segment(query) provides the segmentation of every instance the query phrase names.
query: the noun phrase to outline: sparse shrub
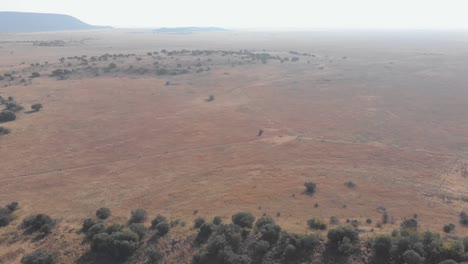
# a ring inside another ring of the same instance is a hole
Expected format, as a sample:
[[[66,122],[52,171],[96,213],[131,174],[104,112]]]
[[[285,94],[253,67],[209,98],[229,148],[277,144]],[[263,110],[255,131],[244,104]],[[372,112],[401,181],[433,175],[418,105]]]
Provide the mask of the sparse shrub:
[[[133,232],[135,233],[139,236],[140,240],[146,235],[147,229],[144,225],[145,224],[139,223],[134,223],[130,225],[129,224],[129,229]]]
[[[169,232],[170,228],[170,225],[166,222],[162,222],[160,223],[156,226],[156,230],[157,230],[159,236],[161,236],[161,237],[165,235]]]
[[[95,212],[97,218],[104,220],[111,216],[111,211],[110,209],[105,207],[100,207],[102,208],[97,209],[96,214]]]
[[[237,225],[244,228],[246,227],[248,228],[252,228],[255,218],[251,213],[245,212],[241,212],[234,214],[232,217],[232,222]]]
[[[315,183],[311,182],[305,182],[304,185],[306,189],[305,193],[308,195],[313,195],[316,191],[317,185]]]
[[[356,184],[354,182],[350,181],[346,182],[345,181],[344,185],[349,188],[355,188],[356,186]]]
[[[354,228],[358,228],[358,227],[360,224],[361,223],[357,220],[353,220],[352,219],[351,224]]]
[[[16,114],[14,112],[6,110],[0,112],[0,123],[5,122],[13,121],[16,120]]]
[[[50,254],[40,251],[35,251],[22,257],[21,262],[21,264],[54,264],[56,263],[54,254]]]
[[[367,220],[366,218],[366,223],[368,224],[372,224],[372,219],[368,218]]]
[[[319,230],[326,230],[327,226],[324,222],[318,219],[314,218],[307,220],[307,223],[309,227],[309,228]]]
[[[449,233],[455,229],[455,225],[451,223],[448,224],[443,227],[444,232]]]
[[[87,232],[92,226],[96,224],[96,221],[95,220],[91,218],[88,218],[84,220],[82,224],[82,230],[83,232]]]
[[[201,217],[199,217],[195,219],[194,222],[194,228],[199,228],[205,223],[205,219]]]
[[[0,207],[0,227],[3,227],[8,225],[13,219],[11,213],[11,211],[7,208]]]
[[[22,225],[27,231],[32,232],[40,231],[42,227],[46,225],[50,226],[50,230],[55,225],[54,221],[48,215],[42,214],[37,214],[35,215],[31,215],[25,218],[23,221]]]
[[[397,237],[399,235],[399,231],[397,230],[393,230],[391,234],[393,238],[394,237]]]
[[[211,95],[208,97],[209,98],[205,100],[208,102],[214,101],[215,98],[214,95]]]
[[[6,208],[7,208],[12,212],[16,211],[19,207],[19,203],[17,202],[12,202],[8,204],[7,203]]]
[[[163,222],[167,222],[167,218],[164,216],[160,214],[158,214],[151,222],[151,228],[154,229],[155,229],[157,225]]]
[[[131,212],[131,217],[129,223],[142,223],[146,221],[147,217],[147,211],[139,208],[134,211]]]
[[[223,222],[222,221],[221,217],[217,216],[214,217],[212,222],[214,223],[212,224],[219,225]]]

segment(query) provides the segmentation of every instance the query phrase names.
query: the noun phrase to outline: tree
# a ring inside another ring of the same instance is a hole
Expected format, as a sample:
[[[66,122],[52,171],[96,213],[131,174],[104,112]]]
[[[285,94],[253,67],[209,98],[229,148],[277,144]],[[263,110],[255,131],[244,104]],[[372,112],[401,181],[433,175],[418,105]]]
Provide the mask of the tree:
[[[199,217],[195,219],[194,222],[194,228],[199,228],[205,223],[205,219],[201,217]]]
[[[305,193],[308,195],[313,195],[316,191],[317,185],[315,183],[311,182],[305,182],[304,185],[306,189]]]
[[[96,217],[100,219],[104,220],[111,216],[111,211],[110,209],[105,207],[100,207],[102,208],[97,209],[96,213]]]
[[[447,233],[449,233],[455,229],[455,225],[451,223],[448,224],[443,227],[443,231]]]
[[[129,226],[129,228],[130,230],[135,233],[139,236],[140,240],[146,235],[147,229],[144,225],[145,224],[139,223],[134,223]]]
[[[12,214],[11,216],[11,211],[7,208],[0,207],[0,227],[3,227],[8,225],[13,219]]]
[[[401,224],[401,228],[404,229],[409,229],[416,230],[418,226],[418,223],[416,219],[412,218],[408,219],[405,219]]]
[[[232,222],[237,225],[244,228],[244,227],[251,228],[252,228],[255,218],[251,213],[245,212],[241,212],[234,214],[232,217]]]
[[[159,236],[161,236],[161,237],[165,235],[169,232],[170,228],[170,225],[166,222],[162,222],[160,223],[156,226],[156,230],[157,230]]]
[[[42,104],[39,103],[31,105],[31,109],[37,112],[40,111],[41,108],[43,108]]]
[[[42,229],[42,231],[51,229],[55,224],[55,223],[52,219],[52,218],[45,214],[37,214],[35,215],[31,215],[25,218],[23,221],[22,225],[26,230],[30,232],[34,232],[38,231]],[[48,226],[49,227],[44,227],[44,226]]]
[[[214,223],[212,224],[219,225],[223,222],[222,221],[221,217],[217,216],[214,217],[212,222]]]

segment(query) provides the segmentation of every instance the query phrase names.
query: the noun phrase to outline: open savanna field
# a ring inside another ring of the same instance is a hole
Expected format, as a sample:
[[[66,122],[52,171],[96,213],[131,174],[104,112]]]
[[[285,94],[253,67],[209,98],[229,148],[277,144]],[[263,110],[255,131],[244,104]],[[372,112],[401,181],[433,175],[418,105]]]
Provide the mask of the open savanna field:
[[[95,31],[0,35],[0,97],[11,97],[26,109],[17,113],[17,120],[0,124],[11,132],[0,137],[0,205],[18,200],[20,207],[12,224],[0,229],[0,234],[4,239],[16,230],[25,216],[35,213],[45,213],[58,220],[58,230],[49,237],[34,244],[24,242],[0,244],[0,257],[7,263],[19,263],[21,254],[50,244],[54,238],[63,237],[69,243],[62,246],[64,263],[74,262],[85,249],[77,233],[83,219],[92,216],[98,207],[109,207],[115,220],[125,220],[133,209],[146,208],[151,219],[159,213],[171,218],[187,221],[187,227],[179,227],[180,235],[191,229],[194,218],[221,216],[227,223],[234,212],[247,211],[258,217],[269,215],[287,231],[308,233],[307,220],[314,217],[329,223],[330,217],[336,216],[341,224],[358,219],[363,236],[389,232],[400,227],[402,221],[417,214],[420,229],[441,232],[444,225],[452,222],[457,228],[448,236],[467,236],[468,228],[459,224],[460,212],[468,209],[468,41],[468,34],[417,32],[355,32],[250,32],[234,31],[188,34],[155,34],[148,30],[107,30]],[[316,182],[318,191],[312,196],[304,194],[304,182]],[[34,102],[44,106],[39,112],[26,112]],[[390,217],[390,222],[381,226],[383,207]],[[349,180],[356,184],[353,189],[344,185]],[[373,224],[365,224],[369,217]]]

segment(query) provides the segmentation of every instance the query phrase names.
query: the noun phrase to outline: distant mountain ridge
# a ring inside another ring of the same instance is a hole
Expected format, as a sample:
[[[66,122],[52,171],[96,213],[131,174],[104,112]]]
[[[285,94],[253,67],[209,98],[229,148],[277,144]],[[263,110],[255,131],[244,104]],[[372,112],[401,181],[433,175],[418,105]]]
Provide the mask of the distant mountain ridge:
[[[10,33],[33,32],[61,31],[78,30],[104,29],[109,27],[97,26],[89,25],[74,17],[68,15],[58,14],[37,13],[15,12],[0,12],[0,33]]]
[[[154,29],[153,32],[158,33],[184,33],[203,32],[209,32],[226,31],[226,29],[218,27],[169,27],[164,27],[162,28]]]

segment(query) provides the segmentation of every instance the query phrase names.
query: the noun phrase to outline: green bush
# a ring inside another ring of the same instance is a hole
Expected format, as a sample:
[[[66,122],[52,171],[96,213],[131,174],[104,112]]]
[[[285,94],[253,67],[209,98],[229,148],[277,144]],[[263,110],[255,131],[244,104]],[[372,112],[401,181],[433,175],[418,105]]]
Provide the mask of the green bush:
[[[270,217],[265,217],[265,216],[260,218],[256,221],[255,226],[258,230],[259,229],[263,226],[267,224],[275,224],[274,220]]]
[[[405,219],[401,224],[401,228],[404,229],[409,229],[416,230],[418,227],[418,223],[416,219],[412,218],[408,219]]]
[[[322,221],[318,219],[314,218],[307,220],[307,223],[310,229],[321,230],[325,230],[327,229],[327,225]]]
[[[159,236],[161,236],[161,237],[165,235],[169,232],[170,228],[170,225],[166,222],[162,222],[160,223],[156,226],[156,230],[157,230]]]
[[[468,226],[468,214],[466,212],[462,211],[460,214],[460,223],[464,226]]]
[[[91,245],[91,250],[96,254],[120,261],[123,261],[129,258],[135,252],[138,247],[139,243],[139,236],[135,233],[129,230],[122,230],[124,231],[116,232],[111,234],[105,233],[101,233],[97,234],[92,238]]]
[[[41,108],[43,108],[42,104],[38,103],[31,105],[31,109],[37,112],[40,111]]]
[[[136,209],[136,210],[131,212],[131,217],[129,221],[130,225],[132,223],[142,223],[146,221],[148,215],[146,210],[142,209]]]
[[[96,223],[88,229],[87,234],[88,237],[91,238],[100,233],[104,233],[107,232],[107,225],[106,227],[105,223]]]
[[[82,231],[84,232],[88,232],[88,231],[92,226],[96,224],[96,221],[95,220],[91,218],[86,218],[88,219],[83,220],[82,227]]]
[[[43,226],[47,225],[48,227],[44,227],[44,230],[47,230],[49,226],[51,228],[55,225],[54,221],[48,215],[42,214],[38,214],[34,215],[31,215],[27,217],[23,220],[22,226],[29,232],[33,232],[40,231]]]
[[[213,232],[214,228],[214,225],[210,223],[205,223],[201,226],[196,238],[195,237],[195,242],[199,244],[205,243],[209,238]]]
[[[16,211],[19,207],[19,203],[17,202],[12,202],[8,204],[7,203],[6,208],[7,208],[12,212]]]
[[[345,181],[344,185],[349,188],[355,188],[356,186],[356,184],[354,182],[350,181],[346,182]]]
[[[167,222],[167,218],[164,216],[160,214],[158,214],[151,222],[151,228],[154,229],[155,229],[157,225],[163,222]]]
[[[217,216],[214,217],[212,222],[214,223],[212,224],[219,225],[223,222],[222,221],[221,217]]]
[[[343,227],[341,226],[331,230],[330,229],[327,235],[328,239],[328,246],[331,250],[335,250],[339,253],[346,254],[351,250],[353,246],[359,239],[358,232],[350,227],[346,226]]]
[[[237,225],[244,228],[246,227],[248,228],[252,228],[255,218],[251,213],[247,212],[241,212],[234,214],[232,217],[232,222]]]
[[[16,115],[15,113],[11,111],[5,110],[0,112],[0,123],[5,122],[14,121],[16,119]]]
[[[147,253],[148,257],[148,264],[158,264],[162,263],[163,257],[163,255],[159,250],[155,249],[153,250],[152,250]]]
[[[205,219],[201,217],[199,217],[195,219],[194,222],[194,228],[199,228],[205,223]]]
[[[419,255],[416,251],[412,250],[406,250],[402,256],[404,261],[405,261],[405,264],[423,264],[424,262],[424,258]]]
[[[50,254],[40,251],[35,251],[22,257],[21,262],[21,264],[54,264],[56,263],[54,254]]]
[[[392,247],[392,241],[390,237],[386,236],[379,236],[374,240],[373,244],[373,248],[375,255],[375,256],[379,261],[383,261],[383,263],[389,260],[390,256],[390,252]]]
[[[139,236],[140,240],[146,235],[147,229],[144,225],[145,224],[139,223],[134,223],[130,225],[129,224],[129,229],[133,232]]]
[[[259,232],[261,235],[261,239],[267,241],[271,244],[274,244],[278,240],[280,236],[281,228],[279,225],[272,223],[267,223],[269,224],[265,224],[260,227]]]
[[[103,220],[106,219],[111,216],[111,211],[110,209],[105,207],[100,207],[102,208],[97,209],[95,215],[96,213],[96,217]]]
[[[315,183],[311,182],[305,182],[304,185],[306,189],[305,193],[309,195],[313,195],[316,192],[317,186]]]
[[[0,207],[0,227],[3,227],[8,225],[13,219],[12,214],[11,216],[11,211],[7,208]]]
[[[444,225],[443,230],[445,233],[449,233],[455,229],[455,225],[451,223],[450,223],[446,225]]]

